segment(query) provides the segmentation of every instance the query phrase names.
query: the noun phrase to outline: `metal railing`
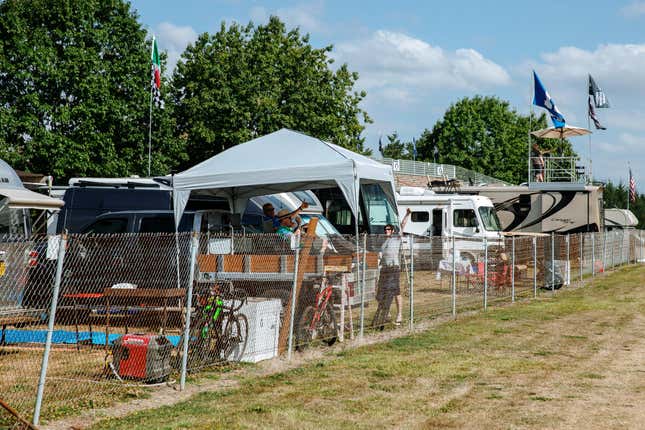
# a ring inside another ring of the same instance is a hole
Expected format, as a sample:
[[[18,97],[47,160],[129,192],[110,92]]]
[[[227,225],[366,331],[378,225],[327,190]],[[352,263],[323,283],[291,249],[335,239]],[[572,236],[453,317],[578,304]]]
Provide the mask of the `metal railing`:
[[[586,172],[585,166],[581,165],[579,157],[532,157],[529,175],[531,182],[564,183],[573,183],[586,184],[588,180]]]
[[[460,180],[465,184],[481,185],[482,184],[511,185],[504,181],[488,176],[484,174],[461,167],[448,164],[439,164],[431,162],[414,161],[410,160],[384,158],[379,161],[392,166],[394,173],[437,178],[454,179]]]
[[[419,321],[529,298],[575,284],[582,284],[616,266],[645,262],[645,236],[640,230],[615,230],[611,232],[507,238],[502,242],[432,237],[365,235],[358,237],[301,238],[293,242],[277,235],[203,234],[75,235],[22,239],[14,237],[0,242],[4,257],[0,278],[0,391],[3,401],[34,422],[112,404],[146,393],[145,383],[174,382],[183,389],[187,374],[243,361],[255,362],[308,349],[321,348],[388,329],[412,330]],[[13,417],[0,411],[0,427],[11,427]]]

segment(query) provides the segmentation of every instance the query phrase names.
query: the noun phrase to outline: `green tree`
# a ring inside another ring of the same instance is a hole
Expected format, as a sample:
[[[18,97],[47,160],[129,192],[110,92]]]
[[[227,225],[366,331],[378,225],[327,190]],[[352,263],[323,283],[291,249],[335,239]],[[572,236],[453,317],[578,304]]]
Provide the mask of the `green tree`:
[[[627,208],[628,192],[628,188],[621,180],[616,186],[612,181],[608,181],[604,186],[603,195],[604,208],[608,209],[613,208],[618,208],[623,209]],[[629,208],[639,221],[637,228],[645,228],[645,195],[637,193],[636,200],[635,202],[630,202]]]
[[[446,112],[441,120],[437,122],[431,131],[425,130],[417,141],[418,159],[433,161],[435,148],[437,152],[437,162],[452,164],[476,171],[513,183],[519,183],[527,181],[528,131],[547,127],[545,115],[537,117],[533,114],[524,116],[511,109],[509,103],[494,97],[476,96],[472,98],[465,98],[452,105]],[[537,142],[542,149],[552,149],[566,156],[574,155],[569,142],[550,139],[536,139],[531,136],[532,142]]]
[[[7,0],[0,3],[0,140],[0,156],[17,168],[54,175],[60,180],[74,175],[91,176],[115,176],[147,173],[147,155],[150,82],[150,42],[127,1],[119,0]],[[165,173],[185,155],[180,141],[169,139],[173,130],[171,105],[168,110],[154,109],[153,130],[153,173]]]
[[[387,158],[398,159],[412,159],[412,157],[408,150],[405,142],[402,142],[397,132],[395,131],[386,137],[388,141],[383,148],[383,156]]]
[[[358,106],[366,93],[353,91],[358,76],[343,65],[332,71],[331,46],[315,50],[309,43],[308,35],[302,36],[297,28],[289,31],[277,17],[272,17],[267,24],[256,26],[251,23],[245,26],[222,23],[220,30],[214,34],[203,33],[183,54],[173,76],[173,100],[176,105],[178,136],[186,140],[191,164],[200,161],[237,144],[285,127],[304,132],[354,150],[369,153],[363,146],[364,140],[361,136],[365,123],[370,121],[369,116]]]

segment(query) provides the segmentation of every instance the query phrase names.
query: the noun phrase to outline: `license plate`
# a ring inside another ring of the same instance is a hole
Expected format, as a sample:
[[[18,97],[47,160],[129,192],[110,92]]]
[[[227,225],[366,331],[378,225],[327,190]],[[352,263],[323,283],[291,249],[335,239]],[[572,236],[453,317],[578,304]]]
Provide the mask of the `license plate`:
[[[0,276],[4,276],[6,269],[6,263],[4,262],[0,262]]]

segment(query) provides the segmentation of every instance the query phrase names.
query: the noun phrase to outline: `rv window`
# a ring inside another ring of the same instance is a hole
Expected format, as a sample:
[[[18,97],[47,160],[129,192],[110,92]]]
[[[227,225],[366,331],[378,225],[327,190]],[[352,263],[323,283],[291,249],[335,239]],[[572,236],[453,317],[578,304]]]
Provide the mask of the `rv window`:
[[[454,227],[477,227],[477,220],[476,215],[474,210],[470,209],[456,209],[453,213],[453,223]]]
[[[413,211],[415,212],[411,212],[411,221],[414,222],[424,222],[424,223],[429,221],[429,213],[426,211]]]
[[[441,209],[433,209],[433,216],[431,234],[433,236],[442,236],[443,218],[443,210]]]
[[[127,232],[127,218],[108,218],[97,221],[84,230],[83,233],[104,234],[123,233]]]
[[[0,211],[0,234],[4,235],[21,234],[25,234],[24,224],[23,224],[26,214],[22,209],[15,209],[4,206]]]

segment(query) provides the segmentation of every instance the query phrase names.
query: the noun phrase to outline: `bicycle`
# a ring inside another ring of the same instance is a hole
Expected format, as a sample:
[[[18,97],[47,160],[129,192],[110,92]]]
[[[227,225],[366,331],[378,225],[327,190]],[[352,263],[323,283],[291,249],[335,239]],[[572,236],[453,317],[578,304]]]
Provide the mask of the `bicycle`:
[[[244,354],[248,339],[248,318],[238,310],[248,301],[245,292],[234,288],[231,282],[210,286],[205,293],[201,292],[196,293],[195,310],[191,318],[190,331],[188,343],[188,362],[191,367],[207,366],[212,364],[229,361],[238,361]],[[180,364],[183,351],[184,335],[182,334],[178,345],[177,364]]]
[[[338,337],[338,330],[332,301],[333,285],[325,271],[320,282],[317,286],[318,290],[316,294],[314,304],[305,307],[298,320],[296,332],[296,349],[301,351],[307,347],[318,338],[330,346],[334,344]]]

